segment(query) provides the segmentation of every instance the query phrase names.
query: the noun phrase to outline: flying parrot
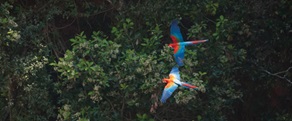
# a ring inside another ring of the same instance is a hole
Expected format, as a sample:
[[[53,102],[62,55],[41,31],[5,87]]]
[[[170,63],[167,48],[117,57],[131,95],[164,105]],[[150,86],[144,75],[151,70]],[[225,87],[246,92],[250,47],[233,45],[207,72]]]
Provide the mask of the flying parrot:
[[[164,78],[163,81],[164,83],[168,83],[167,84],[164,89],[162,95],[161,99],[159,100],[163,103],[165,103],[167,99],[171,96],[173,92],[177,89],[178,85],[182,86],[186,88],[190,88],[198,90],[198,87],[196,86],[194,86],[185,82],[181,82],[180,80],[180,76],[178,67],[173,67],[169,75],[169,78]]]
[[[172,21],[170,29],[170,38],[172,39],[173,43],[169,44],[169,48],[170,47],[174,48],[174,57],[176,62],[179,66],[183,66],[183,62],[184,56],[185,46],[188,45],[194,45],[200,43],[202,43],[207,41],[209,40],[196,40],[188,41],[184,42],[182,35],[180,31],[180,29],[178,25],[178,19],[177,21],[176,19]]]

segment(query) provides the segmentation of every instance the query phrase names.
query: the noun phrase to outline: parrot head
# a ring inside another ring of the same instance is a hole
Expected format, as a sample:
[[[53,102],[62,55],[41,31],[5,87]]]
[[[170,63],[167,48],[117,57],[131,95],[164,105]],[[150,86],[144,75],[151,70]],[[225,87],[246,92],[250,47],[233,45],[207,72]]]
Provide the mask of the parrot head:
[[[167,45],[169,46],[168,47],[174,48],[179,45],[176,43],[172,43]]]
[[[169,78],[165,78],[163,79],[163,83],[173,82],[173,81],[175,78],[175,76],[171,75],[169,75]]]
[[[171,81],[169,78],[165,78],[161,81],[163,81],[163,83],[167,83]]]

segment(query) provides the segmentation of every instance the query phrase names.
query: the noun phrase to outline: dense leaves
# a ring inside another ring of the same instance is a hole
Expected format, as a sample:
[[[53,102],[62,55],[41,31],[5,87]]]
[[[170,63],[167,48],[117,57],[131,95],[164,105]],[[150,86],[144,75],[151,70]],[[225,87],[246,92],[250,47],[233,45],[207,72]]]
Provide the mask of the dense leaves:
[[[55,0],[43,1],[11,1],[1,2],[0,28],[0,120],[9,121],[16,121],[76,120],[80,121],[95,120],[136,120],[141,121],[164,120],[196,120],[200,121],[219,120],[288,120],[292,118],[291,98],[292,72],[292,43],[291,34],[292,17],[290,13],[292,4],[289,0],[271,1],[240,0],[236,1],[215,1],[205,0],[201,1],[183,0],[153,0],[141,1],[105,0],[83,1],[70,0],[60,1]],[[182,80],[198,86],[199,91],[180,88],[162,105],[159,100],[165,84],[160,80],[167,77],[171,69],[175,64],[173,57],[173,50],[166,45],[172,42],[169,36],[169,27],[171,20],[176,18],[180,20],[179,24],[185,40],[204,39],[209,39],[208,42],[194,46],[187,46],[185,55],[184,66],[180,68]]]

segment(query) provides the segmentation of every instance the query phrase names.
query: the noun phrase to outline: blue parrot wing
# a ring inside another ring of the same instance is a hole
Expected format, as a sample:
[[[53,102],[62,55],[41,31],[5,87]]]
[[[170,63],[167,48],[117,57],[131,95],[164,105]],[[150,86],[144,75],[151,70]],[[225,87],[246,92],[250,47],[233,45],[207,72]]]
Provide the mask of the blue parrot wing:
[[[176,62],[179,66],[183,66],[184,65],[183,61],[184,57],[185,46],[180,46],[176,52],[175,54],[174,52],[174,57]]]
[[[172,21],[170,29],[170,36],[173,42],[174,43],[183,42],[183,38],[181,33],[180,30],[179,26],[178,25],[178,20],[176,19]]]
[[[177,89],[178,85],[172,82],[169,82],[165,87],[163,91],[162,97],[161,97],[160,101],[163,103],[165,103],[167,99],[171,96],[173,92]]]
[[[173,67],[170,73],[170,75],[172,75],[178,80],[180,80],[180,76],[178,67]]]

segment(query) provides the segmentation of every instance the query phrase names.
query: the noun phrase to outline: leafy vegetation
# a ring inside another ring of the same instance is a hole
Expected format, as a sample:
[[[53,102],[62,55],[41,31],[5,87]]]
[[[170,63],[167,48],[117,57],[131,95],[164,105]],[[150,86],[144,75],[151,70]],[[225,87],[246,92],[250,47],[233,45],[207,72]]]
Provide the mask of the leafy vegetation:
[[[288,120],[292,118],[291,98],[292,90],[291,86],[292,72],[292,44],[291,35],[292,15],[290,14],[292,3],[287,0],[273,1],[246,1],[242,0],[236,1],[220,0],[222,1],[160,0],[137,1],[109,0],[79,1],[73,0],[59,1],[55,0],[41,1],[11,1],[1,2],[0,29],[0,120],[7,121],[35,121],[76,120],[80,121],[97,120],[133,120],[142,121],[165,120],[193,120],[198,121],[221,120],[268,120],[277,121]],[[160,79],[167,77],[171,69],[175,64],[173,57],[173,50],[165,45],[171,43],[169,36],[169,27],[171,20],[177,18],[181,20],[179,24],[185,40],[198,39],[210,39],[206,43],[187,47],[184,61],[185,65],[179,69],[183,80],[199,87],[199,91],[180,89],[163,105],[159,100],[165,84]]]

